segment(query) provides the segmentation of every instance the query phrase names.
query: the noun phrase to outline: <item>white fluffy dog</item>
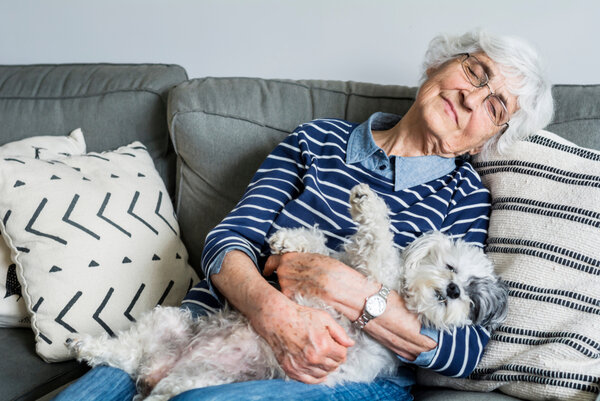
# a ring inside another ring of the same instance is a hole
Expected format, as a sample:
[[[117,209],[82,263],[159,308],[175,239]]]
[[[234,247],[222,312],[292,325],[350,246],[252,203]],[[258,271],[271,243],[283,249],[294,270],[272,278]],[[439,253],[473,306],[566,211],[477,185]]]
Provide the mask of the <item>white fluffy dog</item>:
[[[417,239],[401,253],[394,247],[387,206],[366,184],[359,184],[350,193],[350,214],[359,227],[340,253],[334,253],[326,247],[326,237],[317,228],[281,229],[268,240],[274,254],[294,251],[319,253],[333,256],[399,293],[405,298],[407,308],[418,314],[423,324],[443,330],[458,326],[477,324],[492,328],[501,323],[506,315],[507,291],[493,271],[493,266],[481,250],[462,241],[454,241],[439,232],[424,235]],[[286,377],[269,345],[253,329],[246,318],[237,311],[227,308],[209,316],[193,319],[188,310],[158,307],[143,316],[128,331],[120,332],[116,338],[83,336],[66,342],[77,357],[93,366],[104,364],[122,369],[137,381],[139,394],[135,399],[165,400],[190,389],[233,382]],[[331,385],[345,381],[367,382],[382,374],[393,374],[399,362],[397,357],[318,299],[297,297],[296,301],[304,305],[329,311],[355,341],[355,345],[348,349],[346,362],[328,376],[326,384]]]

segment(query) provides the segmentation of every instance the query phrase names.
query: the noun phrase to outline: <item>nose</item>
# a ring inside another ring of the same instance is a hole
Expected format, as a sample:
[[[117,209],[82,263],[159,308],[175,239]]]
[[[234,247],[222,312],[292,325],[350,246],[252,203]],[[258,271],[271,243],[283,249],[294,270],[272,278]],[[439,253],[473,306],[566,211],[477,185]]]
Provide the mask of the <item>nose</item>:
[[[479,88],[473,87],[468,91],[464,90],[462,94],[463,99],[463,103],[465,107],[471,110],[475,110],[478,106],[482,105],[485,98],[490,94],[491,90],[488,85],[483,85],[485,86]]]
[[[460,290],[458,286],[455,283],[451,282],[447,287],[446,293],[449,298],[454,299],[458,298],[460,294]]]

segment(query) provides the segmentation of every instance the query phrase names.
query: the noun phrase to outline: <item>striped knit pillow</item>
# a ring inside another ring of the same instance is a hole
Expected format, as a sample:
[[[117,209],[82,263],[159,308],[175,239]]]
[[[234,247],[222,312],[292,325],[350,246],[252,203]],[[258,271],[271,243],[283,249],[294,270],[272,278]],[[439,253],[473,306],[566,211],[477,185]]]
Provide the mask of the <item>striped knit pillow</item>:
[[[428,371],[420,371],[419,380],[423,383],[477,391],[491,391],[495,389],[520,398],[536,400],[555,398],[567,400],[594,400],[600,392],[600,152],[579,147],[549,132],[542,131],[519,145],[506,157],[495,157],[488,161],[475,160],[474,165],[492,194],[492,213],[490,221],[487,253],[494,260],[498,272],[510,287],[509,314],[505,323],[495,331],[480,363],[468,379],[446,378]]]

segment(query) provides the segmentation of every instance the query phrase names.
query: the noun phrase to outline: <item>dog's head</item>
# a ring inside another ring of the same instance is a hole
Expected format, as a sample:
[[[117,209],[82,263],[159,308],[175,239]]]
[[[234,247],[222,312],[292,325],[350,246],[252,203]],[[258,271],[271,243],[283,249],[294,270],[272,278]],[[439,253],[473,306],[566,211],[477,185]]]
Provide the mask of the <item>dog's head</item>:
[[[493,265],[480,248],[468,244],[461,240],[454,240],[439,232],[431,232],[420,237],[411,243],[403,252],[405,275],[404,287],[407,308],[419,314],[424,324],[440,329],[447,330],[453,327],[473,324],[492,329],[501,324],[506,317],[508,292],[505,285],[494,272]]]

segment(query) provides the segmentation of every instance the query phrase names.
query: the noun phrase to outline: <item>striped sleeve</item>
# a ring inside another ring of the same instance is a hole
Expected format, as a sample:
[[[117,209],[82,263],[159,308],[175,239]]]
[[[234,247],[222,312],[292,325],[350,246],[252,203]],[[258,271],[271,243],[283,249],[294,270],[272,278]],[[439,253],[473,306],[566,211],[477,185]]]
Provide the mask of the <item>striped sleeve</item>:
[[[204,275],[208,278],[220,268],[220,263],[214,263],[225,249],[238,249],[247,253],[256,264],[265,243],[267,235],[274,220],[287,203],[295,197],[303,187],[302,180],[309,158],[306,153],[301,152],[298,137],[298,133],[295,131],[275,148],[258,169],[241,199],[236,206],[207,236],[202,256],[201,265]]]
[[[455,197],[451,202],[452,206],[442,224],[441,231],[455,238],[459,238],[478,247],[484,247],[487,236],[491,203],[491,198],[490,193],[483,185],[479,176],[469,163],[465,163],[458,171],[455,178],[458,182]]]
[[[456,197],[453,201],[453,205],[443,223],[441,231],[455,238],[460,238],[476,246],[483,247],[486,239],[491,205],[490,193],[482,184],[479,176],[468,163],[465,163],[455,176],[458,181]],[[466,377],[474,370],[481,358],[485,347],[489,341],[491,335],[485,328],[478,326],[469,326],[460,328],[456,328],[451,332],[439,331],[437,351],[429,363],[423,366],[446,376],[457,377]]]
[[[489,341],[490,334],[485,328],[478,326],[472,326],[464,328],[456,328],[451,332],[440,332],[437,350],[430,363],[422,367],[427,368],[446,376],[463,378],[468,376],[475,368],[482,357],[484,348]]]

